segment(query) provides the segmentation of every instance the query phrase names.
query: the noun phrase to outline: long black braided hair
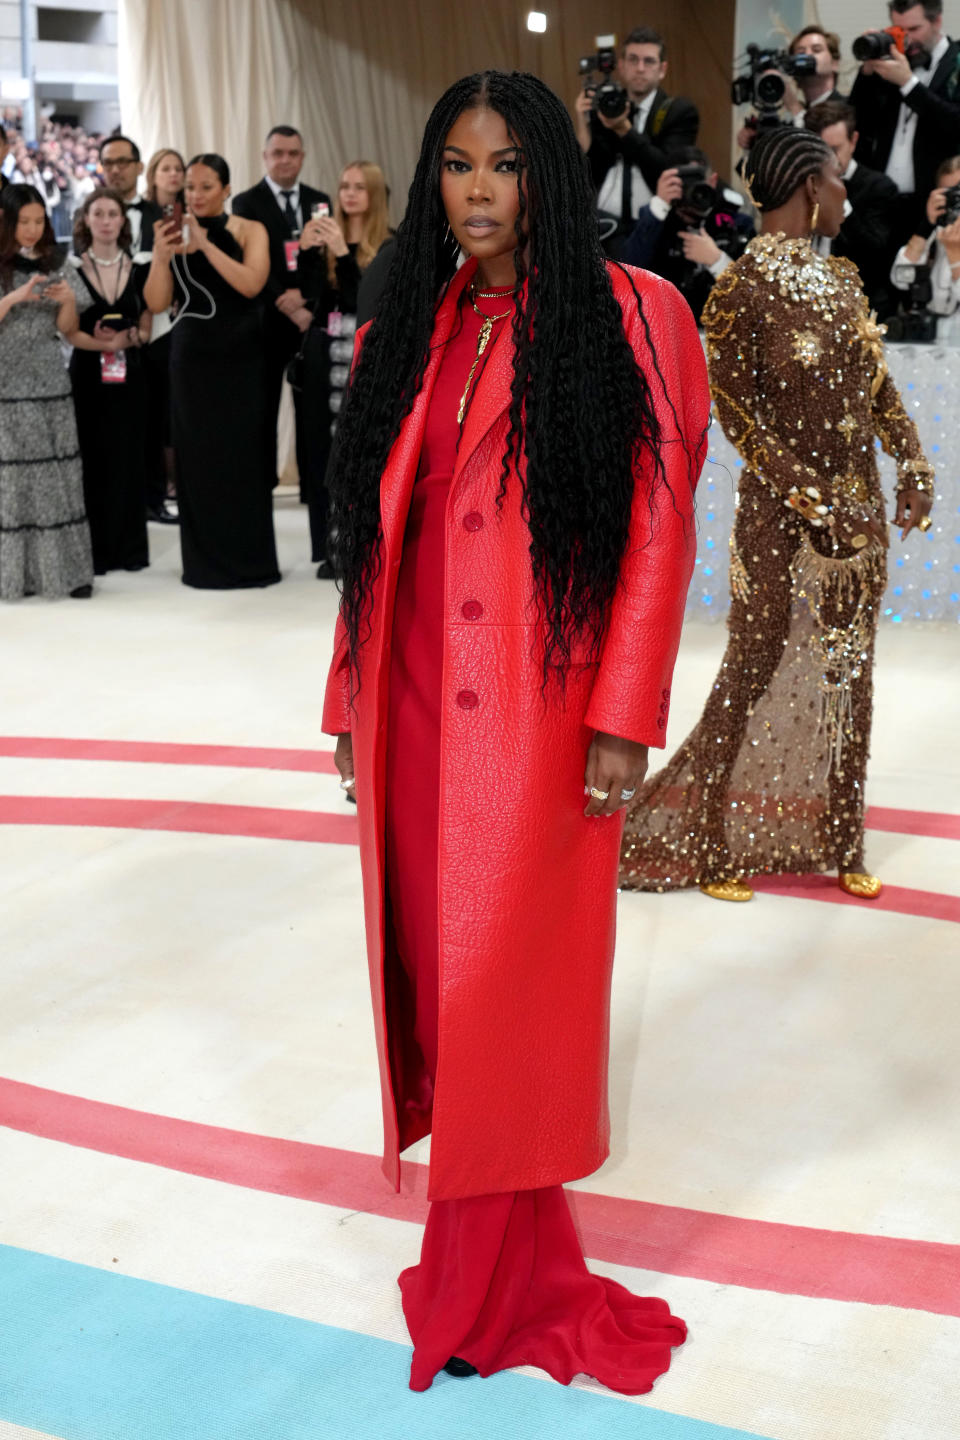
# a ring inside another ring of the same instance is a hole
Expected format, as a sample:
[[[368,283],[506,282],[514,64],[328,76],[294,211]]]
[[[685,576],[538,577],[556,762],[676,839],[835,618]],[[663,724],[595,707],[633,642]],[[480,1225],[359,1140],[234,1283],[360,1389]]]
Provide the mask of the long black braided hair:
[[[524,457],[522,500],[530,532],[530,555],[546,632],[545,670],[569,658],[572,639],[581,635],[596,649],[628,541],[636,462],[646,452],[654,485],[667,482],[659,451],[660,429],[648,384],[627,342],[598,237],[585,161],[563,103],[530,73],[487,71],[460,79],[441,97],[428,120],[389,279],[363,348],[338,425],[336,458],[329,479],[344,619],[353,655],[366,635],[372,585],[381,564],[379,486],[391,447],[423,381],[437,301],[455,272],[457,252],[440,196],[441,160],[447,135],[462,111],[484,107],[500,113],[519,151],[516,283],[529,279],[526,303],[514,316],[515,367],[498,503],[502,504],[512,463]]]

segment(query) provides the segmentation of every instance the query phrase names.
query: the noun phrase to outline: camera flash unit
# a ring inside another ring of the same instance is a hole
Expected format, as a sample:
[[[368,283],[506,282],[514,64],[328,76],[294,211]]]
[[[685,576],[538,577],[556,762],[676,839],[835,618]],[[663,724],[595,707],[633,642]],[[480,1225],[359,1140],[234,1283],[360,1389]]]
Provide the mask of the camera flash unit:
[[[530,11],[527,17],[527,27],[530,32],[537,33],[545,33],[547,26],[547,18],[546,13],[538,11]]]

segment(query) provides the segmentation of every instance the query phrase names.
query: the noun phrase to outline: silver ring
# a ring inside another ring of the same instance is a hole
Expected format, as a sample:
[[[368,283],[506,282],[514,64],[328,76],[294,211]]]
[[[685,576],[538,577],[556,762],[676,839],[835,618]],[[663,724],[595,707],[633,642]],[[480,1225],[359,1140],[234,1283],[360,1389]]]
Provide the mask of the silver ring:
[[[591,787],[589,793],[592,798],[602,801],[606,801],[609,797],[610,792]]]
[[[341,780],[338,787],[345,791],[355,788],[355,777],[349,778],[351,779]]]
[[[621,800],[629,800],[633,798],[636,793],[636,788],[629,789],[621,789]]]

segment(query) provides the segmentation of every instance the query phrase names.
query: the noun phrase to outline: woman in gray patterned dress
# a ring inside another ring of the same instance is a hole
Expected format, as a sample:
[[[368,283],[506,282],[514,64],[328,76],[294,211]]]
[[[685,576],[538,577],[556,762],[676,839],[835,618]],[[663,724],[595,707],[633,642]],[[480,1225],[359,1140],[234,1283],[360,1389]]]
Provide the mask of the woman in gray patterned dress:
[[[85,598],[92,593],[93,571],[89,531],[84,506],[81,468],[71,387],[61,351],[60,334],[73,336],[78,324],[73,290],[56,271],[63,261],[39,193],[30,185],[7,185],[0,198],[0,599],[11,600],[31,594]]]

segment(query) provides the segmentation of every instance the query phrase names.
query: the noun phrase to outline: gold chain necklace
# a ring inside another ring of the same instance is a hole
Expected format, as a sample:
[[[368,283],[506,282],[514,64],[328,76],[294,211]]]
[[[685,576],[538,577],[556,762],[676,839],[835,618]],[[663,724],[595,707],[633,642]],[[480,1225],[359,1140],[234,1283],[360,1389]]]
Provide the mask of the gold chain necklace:
[[[462,426],[472,383],[480,361],[491,339],[494,324],[508,316],[512,309],[497,315],[490,316],[485,314],[476,303],[478,298],[501,298],[496,292],[476,292],[471,286],[470,295],[471,303],[475,311],[483,320],[478,339],[478,344],[476,356],[471,366],[460,402],[457,415],[458,425]]]

